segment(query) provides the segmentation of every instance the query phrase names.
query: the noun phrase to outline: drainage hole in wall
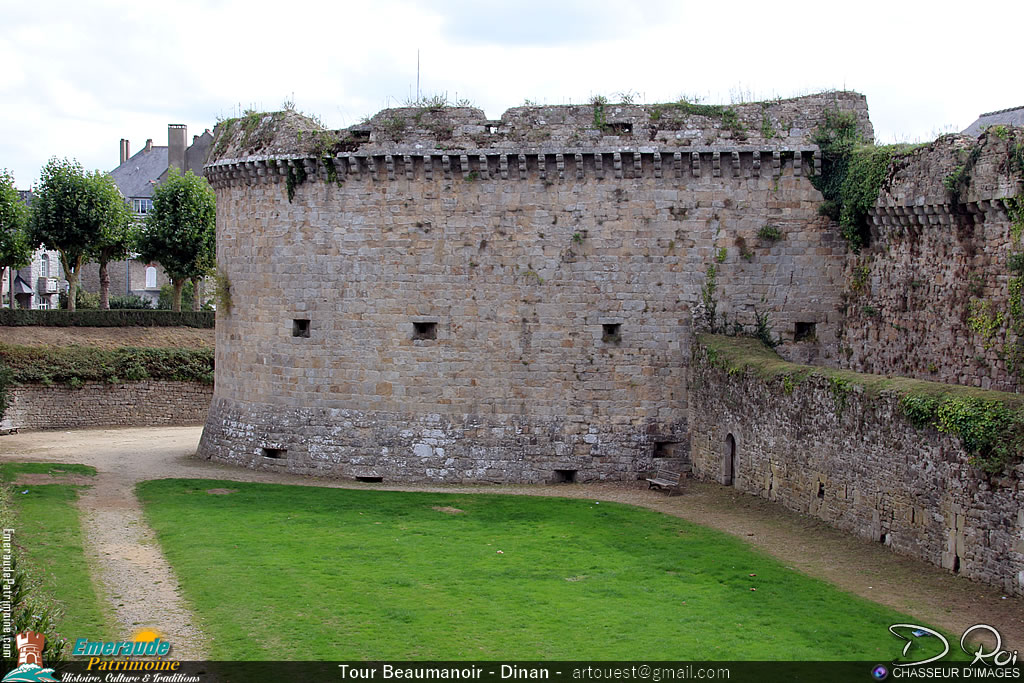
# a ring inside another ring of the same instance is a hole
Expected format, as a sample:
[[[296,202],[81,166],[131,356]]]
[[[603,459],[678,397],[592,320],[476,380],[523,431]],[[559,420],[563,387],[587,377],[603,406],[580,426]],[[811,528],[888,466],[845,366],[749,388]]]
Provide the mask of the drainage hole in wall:
[[[380,483],[383,481],[383,477],[379,476],[356,476],[355,479],[360,482],[371,483]]]
[[[263,457],[273,459],[282,459],[286,458],[287,454],[287,449],[277,448],[262,448],[262,453]]]

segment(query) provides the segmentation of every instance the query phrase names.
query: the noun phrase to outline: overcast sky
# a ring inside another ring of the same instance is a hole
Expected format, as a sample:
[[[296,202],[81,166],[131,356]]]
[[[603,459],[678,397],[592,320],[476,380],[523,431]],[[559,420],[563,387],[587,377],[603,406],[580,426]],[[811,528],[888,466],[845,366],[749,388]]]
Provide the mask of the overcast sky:
[[[419,49],[421,93],[470,100],[493,118],[528,99],[543,104],[581,103],[598,94],[635,93],[637,102],[675,101],[684,95],[702,97],[705,103],[805,94],[826,89],[850,89],[866,94],[877,137],[881,143],[930,140],[940,133],[962,131],[982,112],[1024,105],[1024,2],[1017,0],[963,2],[882,0],[790,2],[711,0],[378,0],[315,2],[248,0],[71,0],[0,0],[0,166],[14,173],[19,188],[29,188],[50,156],[75,157],[88,169],[112,170],[118,163],[118,140],[128,137],[133,154],[149,139],[166,146],[168,122],[187,124],[190,137],[247,108],[277,110],[286,99],[331,127],[346,127],[388,106],[400,106],[415,93]]]

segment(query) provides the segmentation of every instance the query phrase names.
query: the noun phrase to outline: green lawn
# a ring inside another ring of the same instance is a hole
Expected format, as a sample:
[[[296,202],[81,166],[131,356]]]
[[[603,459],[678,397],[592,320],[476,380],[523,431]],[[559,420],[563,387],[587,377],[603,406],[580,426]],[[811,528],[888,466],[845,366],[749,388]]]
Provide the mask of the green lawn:
[[[57,483],[66,475],[93,476],[96,472],[94,468],[82,465],[31,463],[6,463],[0,466],[0,479],[9,487],[19,473],[50,474],[55,483],[20,485],[12,488],[12,503],[16,520],[13,540],[21,550],[30,579],[40,582],[35,589],[54,597],[63,614],[56,624],[57,633],[72,641],[78,637],[102,639],[112,635],[107,606],[100,600],[90,575],[84,552],[79,513],[76,503],[81,486]]]
[[[901,649],[887,627],[910,618],[790,570],[733,537],[651,511],[624,505],[554,498],[364,491],[201,480],[163,480],[140,483],[137,494],[208,636],[212,658],[234,660],[287,659],[343,659],[750,660],[891,660]],[[208,494],[214,488],[235,489],[229,496]]]

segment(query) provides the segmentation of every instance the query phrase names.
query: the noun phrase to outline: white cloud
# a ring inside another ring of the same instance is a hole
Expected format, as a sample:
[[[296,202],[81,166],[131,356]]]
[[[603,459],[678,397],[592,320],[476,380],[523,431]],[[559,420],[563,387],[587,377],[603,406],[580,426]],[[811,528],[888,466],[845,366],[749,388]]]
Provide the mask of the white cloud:
[[[734,0],[728,4],[689,0],[525,0],[485,4],[466,0],[283,3],[278,0],[180,0],[171,4],[112,0],[84,2],[0,0],[0,166],[12,169],[20,187],[29,187],[50,155],[76,157],[88,168],[110,169],[117,163],[117,140],[127,136],[137,151],[148,138],[165,145],[167,123],[185,123],[193,135],[244,108],[277,109],[286,98],[333,126],[348,126],[386,106],[399,106],[415,92],[417,49],[421,59],[421,91],[471,99],[493,118],[526,99],[555,104],[586,101],[593,95],[631,91],[647,101],[673,100],[684,94],[704,96],[708,102],[727,102],[740,91],[758,96],[786,96],[830,88],[851,88],[867,95],[878,137],[883,141],[923,139],[947,128],[963,129],[982,111],[1024,104],[1024,89],[1019,72],[1019,31],[1024,12],[1021,2],[983,0],[968,6],[946,2],[775,3]]]

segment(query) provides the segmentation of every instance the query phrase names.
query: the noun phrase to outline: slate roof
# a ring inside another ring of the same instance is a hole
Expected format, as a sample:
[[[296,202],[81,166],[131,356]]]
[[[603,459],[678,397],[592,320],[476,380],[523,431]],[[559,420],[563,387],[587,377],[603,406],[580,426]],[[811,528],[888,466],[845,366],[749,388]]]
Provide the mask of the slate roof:
[[[15,276],[14,289],[15,295],[34,294],[34,291],[29,283],[24,280],[20,275]]]
[[[111,172],[112,177],[124,196],[128,198],[151,198],[155,183],[168,168],[168,146],[154,146],[148,151],[144,148]]]
[[[1010,108],[991,112],[983,114],[962,133],[975,137],[980,136],[985,129],[994,125],[1003,125],[1024,126],[1024,106]]]

